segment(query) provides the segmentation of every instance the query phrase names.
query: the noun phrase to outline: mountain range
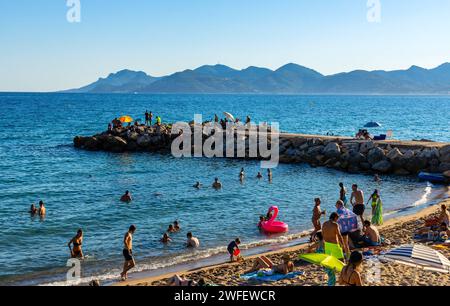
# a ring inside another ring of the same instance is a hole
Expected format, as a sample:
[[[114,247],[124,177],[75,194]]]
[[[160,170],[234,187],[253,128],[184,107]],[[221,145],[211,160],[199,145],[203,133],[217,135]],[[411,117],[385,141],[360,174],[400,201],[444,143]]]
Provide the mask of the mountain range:
[[[205,65],[193,70],[188,70],[161,77],[153,77],[141,71],[122,70],[81,88],[62,91],[72,93],[198,93],[202,94],[213,93],[295,94],[450,94],[450,63],[445,63],[433,69],[429,69],[413,66],[406,70],[385,71],[381,70],[371,71],[359,70],[331,75],[324,75],[310,68],[291,63],[274,70],[252,66],[242,70],[237,70],[224,65]]]

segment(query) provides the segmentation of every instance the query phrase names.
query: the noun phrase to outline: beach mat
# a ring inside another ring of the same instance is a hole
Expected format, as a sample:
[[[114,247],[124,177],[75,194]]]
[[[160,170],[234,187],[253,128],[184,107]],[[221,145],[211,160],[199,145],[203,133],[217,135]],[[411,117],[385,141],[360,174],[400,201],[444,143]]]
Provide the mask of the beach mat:
[[[240,278],[244,280],[255,280],[265,282],[274,282],[286,279],[289,279],[294,278],[300,275],[302,275],[305,273],[302,271],[297,271],[291,272],[287,274],[282,274],[276,273],[269,275],[262,273],[262,276],[260,271],[255,271],[257,272],[247,273],[249,274],[240,275]]]

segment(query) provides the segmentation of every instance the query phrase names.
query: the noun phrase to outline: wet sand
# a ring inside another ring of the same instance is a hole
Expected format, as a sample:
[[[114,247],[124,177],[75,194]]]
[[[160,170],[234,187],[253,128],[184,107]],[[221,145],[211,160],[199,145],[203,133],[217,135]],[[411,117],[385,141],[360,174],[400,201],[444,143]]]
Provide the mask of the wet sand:
[[[177,275],[198,281],[203,278],[208,283],[226,286],[252,285],[265,286],[269,285],[282,286],[327,286],[327,275],[321,267],[304,262],[297,259],[299,254],[308,252],[309,245],[304,244],[245,258],[245,262],[235,263],[228,263],[184,271],[179,271]],[[450,274],[427,271],[392,262],[375,264],[370,259],[366,259],[363,265],[363,275],[365,285],[376,286],[450,286]],[[380,233],[384,238],[390,241],[390,245],[379,248],[383,251],[405,244],[414,243],[413,236],[414,232],[424,224],[425,220],[437,214],[442,203],[450,207],[450,199],[446,199],[413,215],[394,218],[387,220],[383,225],[379,227]],[[279,263],[286,253],[294,260],[295,270],[304,272],[304,274],[291,279],[272,282],[244,281],[239,276],[247,271],[253,266],[256,257],[264,255],[271,259],[274,263]],[[115,286],[166,286],[168,279],[175,274],[171,273],[166,275],[116,283]],[[437,249],[448,258],[450,257],[450,247]],[[446,195],[450,195],[449,190]]]

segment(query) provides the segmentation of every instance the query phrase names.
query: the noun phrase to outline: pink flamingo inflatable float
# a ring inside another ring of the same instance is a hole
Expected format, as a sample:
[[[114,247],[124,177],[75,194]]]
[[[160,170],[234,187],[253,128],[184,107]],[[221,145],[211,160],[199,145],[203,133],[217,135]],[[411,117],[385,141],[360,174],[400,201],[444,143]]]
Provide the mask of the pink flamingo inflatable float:
[[[279,210],[277,206],[273,206],[269,208],[268,214],[273,211],[273,215],[272,216],[268,221],[264,221],[261,223],[261,227],[265,232],[270,233],[283,233],[288,231],[288,226],[286,223],[279,221],[274,220],[277,218]]]

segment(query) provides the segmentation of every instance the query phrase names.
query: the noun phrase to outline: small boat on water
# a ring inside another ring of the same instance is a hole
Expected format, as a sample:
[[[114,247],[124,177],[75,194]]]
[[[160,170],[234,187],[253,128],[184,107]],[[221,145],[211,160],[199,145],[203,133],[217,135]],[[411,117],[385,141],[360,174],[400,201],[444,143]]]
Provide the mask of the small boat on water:
[[[433,183],[439,183],[444,184],[449,182],[449,179],[444,176],[443,174],[437,173],[420,172],[418,175],[419,179]]]

